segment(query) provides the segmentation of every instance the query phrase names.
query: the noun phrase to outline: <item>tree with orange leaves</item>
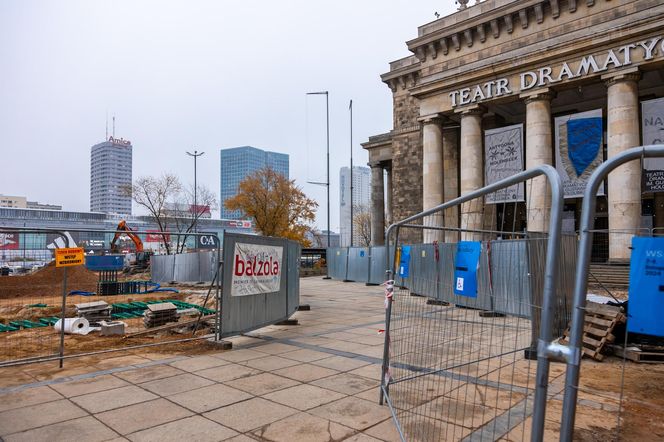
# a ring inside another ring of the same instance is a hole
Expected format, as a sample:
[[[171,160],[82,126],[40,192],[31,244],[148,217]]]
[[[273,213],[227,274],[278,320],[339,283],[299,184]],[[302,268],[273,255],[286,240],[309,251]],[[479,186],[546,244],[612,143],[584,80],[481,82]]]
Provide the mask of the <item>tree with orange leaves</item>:
[[[240,210],[248,217],[253,219],[255,227],[260,234],[267,236],[282,237],[298,241],[305,247],[310,246],[310,241],[306,239],[305,234],[311,230],[311,224],[315,218],[315,212],[318,205],[314,200],[307,198],[301,188],[295,185],[295,180],[289,180],[281,174],[268,167],[257,171],[240,182],[237,194],[225,202],[226,208],[230,210]]]

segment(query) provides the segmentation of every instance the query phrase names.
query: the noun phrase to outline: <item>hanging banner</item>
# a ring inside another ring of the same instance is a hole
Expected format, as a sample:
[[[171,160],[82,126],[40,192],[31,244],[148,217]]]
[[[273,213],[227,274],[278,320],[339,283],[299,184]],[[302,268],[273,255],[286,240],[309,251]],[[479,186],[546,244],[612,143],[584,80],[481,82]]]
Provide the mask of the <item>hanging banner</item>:
[[[579,113],[555,118],[554,124],[555,128],[556,168],[560,175],[562,180],[565,198],[578,198],[583,196],[588,180],[593,171],[603,162],[603,126],[602,109]],[[603,183],[599,186],[598,195],[604,195],[604,187]]]
[[[485,131],[485,184],[489,185],[508,177],[512,176],[524,170],[523,159],[523,124],[504,127]],[[486,195],[485,199],[486,203],[499,203],[524,201],[524,184],[520,183],[513,186]]]
[[[15,233],[0,233],[0,250],[19,250],[19,234]]]
[[[627,331],[658,336],[664,336],[664,322],[662,318],[664,311],[664,237],[633,237],[630,265],[629,304],[629,318],[627,322]]]
[[[454,293],[458,295],[475,298],[477,297],[477,272],[479,268],[479,261],[481,249],[481,242],[477,241],[459,241],[457,247],[455,261],[455,269],[454,276],[455,284]]]
[[[233,263],[233,273],[231,289],[231,296],[244,296],[279,292],[280,286],[283,251],[284,247],[243,243],[235,243]]]
[[[664,98],[642,101],[642,123],[643,145],[664,144]],[[644,161],[643,186],[645,192],[651,193],[664,191],[664,158],[646,158]]]

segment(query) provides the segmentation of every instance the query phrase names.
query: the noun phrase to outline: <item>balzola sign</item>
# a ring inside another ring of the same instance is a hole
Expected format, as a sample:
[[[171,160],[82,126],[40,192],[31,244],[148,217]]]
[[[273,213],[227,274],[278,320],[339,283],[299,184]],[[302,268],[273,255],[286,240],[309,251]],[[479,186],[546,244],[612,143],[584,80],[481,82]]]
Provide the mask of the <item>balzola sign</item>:
[[[231,296],[243,296],[278,292],[280,287],[282,267],[283,247],[243,243],[235,243],[233,262],[233,272],[231,290]]]
[[[475,103],[512,94],[514,91],[523,92],[536,87],[542,87],[585,76],[605,72],[612,68],[626,67],[633,63],[632,58],[634,54],[641,55],[644,61],[648,61],[664,54],[664,38],[660,36],[629,44],[615,49],[611,49],[605,54],[596,56],[589,55],[574,63],[564,62],[560,65],[542,67],[537,70],[520,73],[518,90],[514,89],[507,77],[489,81],[483,84],[454,91],[450,93],[452,107]]]

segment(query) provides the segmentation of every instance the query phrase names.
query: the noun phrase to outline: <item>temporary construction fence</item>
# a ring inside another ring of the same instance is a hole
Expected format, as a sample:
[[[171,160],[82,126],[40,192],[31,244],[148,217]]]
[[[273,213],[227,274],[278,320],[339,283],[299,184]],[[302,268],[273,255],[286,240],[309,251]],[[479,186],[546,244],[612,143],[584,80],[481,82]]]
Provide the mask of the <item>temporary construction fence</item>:
[[[299,302],[299,247],[289,243],[278,263],[275,258],[270,262],[277,266],[269,269],[271,280],[264,282],[269,286],[275,278],[283,281],[272,297],[263,303],[241,304],[232,296],[233,284],[239,279],[233,272],[233,255],[229,256],[229,266],[224,269],[219,241],[215,236],[216,249],[202,253],[190,253],[191,257],[202,258],[216,270],[211,276],[208,268],[207,284],[163,287],[151,278],[149,269],[124,269],[125,252],[101,256],[102,249],[109,249],[111,240],[117,233],[124,235],[126,231],[75,230],[77,238],[92,238],[100,244],[97,255],[84,257],[89,266],[55,267],[53,260],[55,254],[78,245],[71,242],[72,233],[45,229],[0,229],[0,268],[6,268],[0,277],[0,367],[55,360],[61,363],[67,358],[213,338],[217,339],[268,324],[292,314]],[[274,239],[255,237],[245,240],[254,246],[254,258],[272,251]],[[173,245],[210,233],[189,233],[167,232],[162,236]],[[247,286],[257,285],[264,290],[258,270],[243,279]],[[234,313],[222,324],[221,315],[224,298],[228,302],[227,311]],[[229,290],[229,298],[221,297],[222,285]],[[59,320],[66,325],[57,330],[53,327]],[[175,260],[176,277],[181,260],[187,257]],[[136,236],[156,233],[133,231]],[[241,321],[241,328],[234,322],[237,316]],[[242,300],[254,297],[245,295]]]
[[[395,277],[386,283],[386,322],[381,399],[387,401],[402,440],[434,441],[439,440],[522,440],[531,431],[534,440],[542,440],[547,400],[563,386],[550,386],[548,353],[539,348],[541,342],[550,342],[553,334],[559,336],[570,315],[569,306],[572,284],[560,278],[569,274],[567,267],[575,252],[575,237],[563,238],[561,232],[563,198],[560,178],[551,166],[542,166],[518,174],[391,225],[386,235],[386,255],[392,257],[392,264],[385,263]],[[546,180],[549,199],[537,215],[549,220],[543,225],[547,233],[521,233],[506,214],[517,212],[519,201],[490,204],[484,201],[500,201],[505,190],[527,183],[529,196],[535,179]]]
[[[371,247],[327,248],[328,276],[334,279],[378,285],[383,283],[385,279],[385,266],[386,254],[384,245]]]
[[[224,235],[223,256],[225,264],[223,269],[222,308],[220,335],[224,337],[246,332],[287,319],[296,311],[299,304],[299,266],[301,247],[299,243],[281,238],[264,237],[230,233]]]
[[[586,341],[584,335],[588,329],[586,325],[588,277],[591,259],[593,242],[596,231],[593,227],[596,208],[595,196],[600,185],[607,178],[611,179],[610,173],[621,165],[631,161],[664,156],[664,145],[653,145],[630,149],[607,160],[595,170],[589,179],[584,195],[580,224],[580,240],[575,278],[572,322],[570,328],[569,347],[562,351],[557,344],[548,345],[559,352],[561,358],[567,364],[560,432],[560,439],[566,441],[573,440],[579,393],[583,394],[586,401],[598,392],[588,391],[583,384],[581,374],[582,358]],[[638,341],[657,344],[660,349],[664,342],[664,328],[661,321],[663,306],[661,295],[664,290],[664,239],[660,238],[661,229],[635,229],[631,231],[608,231],[609,235],[617,236],[622,243],[631,244],[629,305],[624,304],[627,323],[622,343],[623,369],[619,392],[601,392],[602,395],[618,394],[617,430],[613,433],[617,440],[624,438],[620,433],[625,389],[630,387],[624,375],[626,361],[629,351],[628,346]],[[636,392],[648,384],[639,376],[639,385],[632,385],[631,390]],[[664,351],[655,354],[659,361],[664,360]]]
[[[173,281],[182,282],[209,282],[213,280],[216,273],[217,254],[214,250],[168,255],[156,255],[151,258],[151,274],[153,282],[161,283],[165,283]]]

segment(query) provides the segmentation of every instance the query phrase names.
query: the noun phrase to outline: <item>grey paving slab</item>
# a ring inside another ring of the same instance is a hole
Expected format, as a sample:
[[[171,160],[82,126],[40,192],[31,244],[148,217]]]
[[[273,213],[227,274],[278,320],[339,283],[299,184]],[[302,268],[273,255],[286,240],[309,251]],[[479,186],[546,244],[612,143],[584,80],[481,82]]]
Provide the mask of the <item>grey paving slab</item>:
[[[64,399],[26,407],[13,409],[0,413],[0,436],[4,436],[10,434],[27,430],[75,418],[86,416],[86,412],[68,400]]]
[[[306,413],[300,413],[268,425],[252,433],[263,440],[276,441],[305,442],[324,442],[342,440],[355,433],[355,430]]]
[[[242,365],[234,364],[229,364],[220,367],[216,367],[196,372],[196,375],[217,382],[224,382],[236,379],[250,376],[262,373],[262,371],[260,370]]]
[[[146,401],[157,399],[156,395],[136,386],[131,385],[129,386],[74,397],[70,400],[82,408],[91,413],[97,413]]]
[[[181,360],[170,364],[171,366],[185,371],[192,372],[199,371],[205,369],[221,366],[231,363],[223,359],[210,356],[198,356]]]
[[[296,385],[299,383],[297,381],[270,373],[262,373],[257,375],[237,379],[225,382],[225,384],[237,389],[248,392],[256,396],[260,396],[272,392]]]
[[[382,366],[379,364],[371,364],[358,368],[347,373],[360,376],[373,380],[378,383],[380,383],[380,381],[382,370]]]
[[[369,364],[369,362],[354,358],[349,358],[341,356],[333,356],[328,358],[315,361],[311,362],[313,364],[340,371],[350,371],[361,367]]]
[[[3,437],[5,442],[31,442],[38,441],[61,442],[79,441],[94,442],[108,441],[119,435],[103,424],[92,416],[87,416],[53,424],[30,430],[24,432],[16,433]]]
[[[61,399],[63,399],[63,396],[47,386],[41,386],[1,395],[0,396],[0,412],[16,408],[29,406]]]
[[[275,355],[291,352],[299,350],[298,347],[281,343],[271,343],[269,344],[252,347],[252,349],[260,352]]]
[[[348,373],[342,373],[311,382],[311,384],[349,395],[353,395],[367,390],[379,386],[379,381]]]
[[[227,427],[243,433],[258,428],[296,413],[298,410],[279,404],[260,398],[255,398],[250,400],[241,402],[209,412],[204,414],[204,416]]]
[[[87,394],[105,390],[113,389],[130,385],[129,383],[112,375],[103,375],[101,376],[62,383],[52,384],[50,387],[66,397],[71,397],[79,395]]]
[[[265,353],[264,353],[250,349],[232,349],[234,350],[225,351],[214,356],[230,362],[236,362],[234,363],[242,362],[257,358],[265,357]]]
[[[331,356],[327,353],[317,351],[308,349],[301,349],[299,350],[290,352],[280,355],[284,358],[291,359],[302,362],[309,362],[326,358]]]
[[[196,412],[201,413],[252,398],[251,394],[242,391],[222,384],[216,384],[176,394],[169,397],[169,400]]]
[[[390,413],[388,407],[383,406],[354,397],[348,397],[308,411],[312,414],[341,424],[359,430],[363,430],[378,423],[390,417]]]
[[[269,371],[281,369],[287,367],[293,366],[298,364],[298,361],[293,360],[284,358],[277,356],[268,356],[261,358],[253,359],[245,362],[244,364],[250,367],[265,371]]]
[[[186,417],[194,414],[190,411],[164,399],[157,399],[158,400],[133,405],[114,410],[103,412],[95,415],[95,417],[114,430],[122,435],[126,435],[141,430]]]
[[[166,378],[185,373],[185,372],[167,364],[160,364],[144,368],[140,368],[117,373],[113,374],[115,376],[132,383],[142,383],[154,380]]]
[[[365,430],[364,433],[368,435],[379,439],[388,442],[401,442],[401,439],[397,430],[394,422],[392,418],[389,418]]]
[[[161,396],[168,396],[182,392],[202,387],[213,384],[211,380],[188,373],[140,384],[141,387]]]
[[[295,408],[299,410],[305,411],[342,398],[346,395],[312,385],[298,385],[293,387],[288,388],[264,395],[263,397],[272,401]]]
[[[329,376],[339,373],[338,371],[316,365],[303,363],[295,366],[273,371],[272,373],[277,375],[287,377],[302,382],[311,382],[311,381]]]
[[[213,442],[225,440],[238,435],[238,433],[217,423],[205,418],[201,416],[194,416],[182,419],[130,434],[128,437],[132,442],[179,442],[183,441],[202,442]]]

